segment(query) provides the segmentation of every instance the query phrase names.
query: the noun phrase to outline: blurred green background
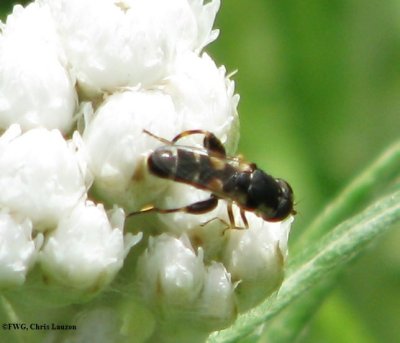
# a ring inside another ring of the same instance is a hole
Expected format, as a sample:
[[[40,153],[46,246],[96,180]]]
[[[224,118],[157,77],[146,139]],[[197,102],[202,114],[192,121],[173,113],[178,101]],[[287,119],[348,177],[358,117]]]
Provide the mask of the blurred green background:
[[[295,191],[298,213],[291,237],[292,244],[310,222],[339,191],[386,147],[400,136],[400,1],[323,0],[295,1],[255,0],[248,1],[224,0],[214,27],[221,29],[220,37],[206,50],[218,63],[226,66],[228,72],[239,71],[234,77],[237,91],[241,97],[239,108],[241,123],[240,152],[273,175],[288,179]],[[304,329],[299,342],[353,343],[388,342],[400,342],[400,232],[393,230],[377,242],[342,275],[338,286]],[[12,7],[12,1],[0,0],[1,19]]]
[[[400,137],[400,1],[322,0],[294,1],[259,0],[246,1],[224,0],[215,26],[221,30],[219,39],[207,49],[219,64],[224,64],[229,72],[237,69],[238,73],[234,76],[237,91],[241,97],[239,108],[241,127],[240,151],[272,174],[287,179],[295,190],[298,212],[291,238],[292,244],[310,222],[339,191],[391,143]],[[342,275],[338,286],[304,329],[299,342],[340,343],[400,342],[400,233],[394,229],[373,246]]]

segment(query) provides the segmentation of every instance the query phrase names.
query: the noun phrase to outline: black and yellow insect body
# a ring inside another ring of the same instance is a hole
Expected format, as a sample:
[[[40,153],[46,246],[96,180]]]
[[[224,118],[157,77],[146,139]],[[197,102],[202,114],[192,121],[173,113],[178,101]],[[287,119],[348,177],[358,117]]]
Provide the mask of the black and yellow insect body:
[[[154,211],[161,213],[185,212],[195,214],[205,213],[214,209],[217,205],[220,198],[227,201],[228,213],[231,227],[236,228],[231,204],[236,204],[240,209],[241,217],[246,227],[248,227],[245,211],[250,211],[267,221],[280,221],[295,213],[293,206],[293,193],[291,187],[286,181],[274,178],[261,170],[253,163],[245,163],[239,158],[228,157],[222,144],[214,134],[208,131],[200,130],[188,130],[179,134],[171,141],[158,137],[147,131],[145,132],[166,144],[154,150],[148,157],[147,163],[149,172],[155,176],[194,186],[194,187],[211,192],[210,198],[181,208],[169,209],[159,209],[152,206],[132,214]],[[182,138],[194,134],[204,134],[203,149],[199,148],[177,145],[177,141]]]

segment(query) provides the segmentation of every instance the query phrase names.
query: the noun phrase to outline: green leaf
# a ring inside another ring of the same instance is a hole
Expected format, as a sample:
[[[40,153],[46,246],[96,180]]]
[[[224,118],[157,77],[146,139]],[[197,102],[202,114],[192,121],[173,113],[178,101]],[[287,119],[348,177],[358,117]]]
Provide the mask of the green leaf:
[[[400,222],[400,190],[378,201],[359,214],[337,226],[334,230],[327,234],[323,238],[307,247],[305,251],[295,256],[287,277],[274,301],[267,301],[245,314],[241,315],[232,327],[209,336],[209,342],[235,342],[251,333],[286,307],[301,296],[304,292],[309,291],[318,285],[320,281],[332,277],[346,266],[356,256],[364,250],[367,245],[390,228],[395,223]]]

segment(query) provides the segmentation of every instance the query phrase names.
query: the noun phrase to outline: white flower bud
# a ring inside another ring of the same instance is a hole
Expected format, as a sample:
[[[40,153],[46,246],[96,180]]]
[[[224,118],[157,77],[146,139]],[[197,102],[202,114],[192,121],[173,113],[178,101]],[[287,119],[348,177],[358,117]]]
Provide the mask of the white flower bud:
[[[169,306],[174,305],[175,311],[179,312],[183,308],[190,308],[199,295],[203,285],[205,273],[203,261],[203,256],[201,250],[196,254],[191,247],[189,242],[184,235],[179,239],[175,238],[166,234],[163,234],[157,237],[150,237],[148,248],[138,261],[138,275],[142,293],[147,300],[159,302],[164,306]]]
[[[164,342],[184,342],[190,337],[201,342],[210,331],[220,329],[233,322],[236,316],[236,310],[234,290],[235,285],[231,281],[230,277],[222,263],[212,262],[210,266],[205,266],[202,249],[198,249],[197,256],[185,234],[178,239],[165,234],[150,239],[148,248],[138,260],[138,282],[140,295],[159,313],[161,325],[156,328],[156,337],[162,336]],[[176,322],[181,323],[177,328]]]
[[[113,227],[106,214],[102,205],[95,205],[90,202],[80,204],[61,219],[57,228],[46,237],[46,243],[40,255],[41,264],[48,278],[52,279],[65,286],[82,290],[100,289],[110,282],[123,264],[123,260],[132,245],[136,244],[141,238],[140,233],[137,237],[128,236],[128,241],[124,243],[123,226]],[[118,210],[118,216],[123,218],[124,214]],[[121,218],[117,218],[117,222],[123,225]]]
[[[220,0],[214,0],[207,2],[209,3],[204,4],[204,0],[187,0],[192,9],[193,13],[196,17],[197,23],[197,41],[194,36],[193,39],[194,44],[192,44],[191,49],[193,51],[199,51],[208,44],[215,40],[218,36],[220,30],[212,30],[212,28],[215,18],[220,6]]]
[[[35,260],[43,238],[42,235],[38,235],[35,240],[32,237],[32,223],[27,219],[21,221],[16,219],[9,213],[2,211],[0,214],[0,288],[11,286],[20,285],[24,283],[28,270]]]
[[[131,86],[139,84],[148,86],[163,79],[168,73],[177,51],[195,48],[199,49],[205,44],[215,38],[215,33],[211,29],[219,2],[215,1],[205,6],[197,2],[189,5],[186,0],[127,0],[123,1],[105,0],[43,0],[51,9],[60,30],[68,58],[81,85],[90,91],[111,90],[123,86]]]
[[[212,330],[225,327],[225,326],[230,324],[236,318],[236,309],[234,293],[234,285],[232,284],[230,275],[226,270],[223,264],[214,262],[206,268],[206,275],[203,289],[198,308],[200,319],[205,320],[208,325],[212,324]]]
[[[265,298],[280,286],[283,278],[283,270],[284,264],[287,254],[287,244],[288,236],[293,217],[290,217],[284,221],[278,222],[266,222],[253,214],[249,213],[246,216],[249,222],[250,228],[247,230],[230,230],[228,242],[225,248],[223,262],[231,276],[233,281],[239,282],[236,293],[238,298],[239,311],[243,311],[254,306]]]
[[[43,230],[55,227],[62,216],[76,205],[78,201],[86,196],[85,176],[83,175],[73,146],[69,145],[57,130],[50,131],[42,128],[33,129],[17,137],[18,128],[13,126],[0,139],[0,190],[0,205],[31,219],[36,230]]]
[[[232,154],[236,151],[239,137],[238,124],[238,119],[236,109],[239,100],[239,96],[234,93],[234,82],[228,78],[224,67],[218,68],[210,57],[204,52],[201,57],[189,52],[184,54],[180,54],[176,61],[174,68],[171,74],[168,78],[163,90],[172,97],[177,112],[182,119],[183,130],[198,129],[207,130],[213,132],[221,141],[226,147],[228,152]],[[202,136],[193,136],[185,140],[189,146],[202,142]]]
[[[70,132],[73,122],[73,114],[76,103],[76,95],[74,89],[74,81],[68,74],[65,68],[65,63],[52,18],[47,8],[33,3],[25,8],[16,5],[12,14],[8,16],[7,21],[0,36],[0,127],[4,129],[14,123],[18,123],[25,130],[41,126],[51,129],[58,129],[64,133]]]

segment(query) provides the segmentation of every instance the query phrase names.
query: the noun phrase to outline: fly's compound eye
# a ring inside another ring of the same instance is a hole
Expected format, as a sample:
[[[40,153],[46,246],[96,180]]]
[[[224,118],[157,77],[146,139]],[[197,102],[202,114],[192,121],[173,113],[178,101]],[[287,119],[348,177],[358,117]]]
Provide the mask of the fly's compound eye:
[[[283,199],[287,196],[282,194],[286,193],[286,189],[282,189],[282,184],[278,180],[258,169],[256,169],[251,176],[251,181],[247,193],[247,197],[246,206],[249,210],[253,210],[258,215],[267,221],[279,221],[286,217],[285,212],[286,206]]]
[[[281,179],[276,179],[276,181],[280,188],[281,192],[279,199],[278,208],[277,206],[276,212],[274,216],[278,220],[284,219],[291,214],[295,214],[295,212],[293,208],[293,191],[290,185],[285,181]]]

